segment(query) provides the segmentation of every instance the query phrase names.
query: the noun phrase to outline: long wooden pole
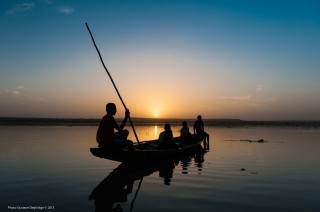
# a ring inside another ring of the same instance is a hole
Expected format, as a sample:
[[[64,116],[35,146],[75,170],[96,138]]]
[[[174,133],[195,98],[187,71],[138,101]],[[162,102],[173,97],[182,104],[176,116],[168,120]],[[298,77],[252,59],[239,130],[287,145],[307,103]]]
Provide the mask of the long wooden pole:
[[[86,22],[86,26],[90,35],[94,45],[97,51],[102,64],[110,79],[123,105],[126,111],[127,110],[128,110],[118,90],[115,84],[111,75],[105,65],[99,50],[96,44],[92,34],[87,23]],[[131,125],[136,139],[139,147],[141,151],[142,152],[145,159],[146,159],[145,155],[144,154],[141,146],[136,132],[130,116],[129,117],[129,121]]]

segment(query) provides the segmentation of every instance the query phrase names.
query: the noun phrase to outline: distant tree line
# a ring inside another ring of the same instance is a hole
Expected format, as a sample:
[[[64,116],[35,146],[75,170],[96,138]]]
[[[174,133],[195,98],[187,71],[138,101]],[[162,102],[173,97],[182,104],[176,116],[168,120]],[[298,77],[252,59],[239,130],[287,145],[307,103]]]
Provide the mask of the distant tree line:
[[[0,117],[0,125],[44,125],[42,126],[49,125],[82,126],[98,126],[100,122],[100,119],[90,118],[31,118],[9,117]],[[271,126],[286,127],[320,127],[320,121],[257,121],[248,121],[237,119],[203,119],[206,125],[214,126],[229,127],[262,126],[266,126],[273,127]],[[133,123],[137,125],[148,125],[152,124],[159,125],[166,123],[169,123],[173,125],[181,125],[181,121],[187,121],[191,126],[196,119],[168,118],[170,119],[160,118],[132,118]],[[115,119],[120,123],[123,119]]]

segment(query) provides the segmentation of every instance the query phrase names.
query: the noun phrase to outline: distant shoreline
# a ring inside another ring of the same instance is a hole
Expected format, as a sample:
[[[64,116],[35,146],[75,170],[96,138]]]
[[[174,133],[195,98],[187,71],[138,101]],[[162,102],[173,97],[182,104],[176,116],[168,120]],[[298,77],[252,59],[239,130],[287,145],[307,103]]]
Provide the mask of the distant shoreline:
[[[13,125],[18,125],[51,126],[98,126],[100,122],[100,119],[90,118],[30,118],[8,117],[0,117],[0,125],[4,126]],[[267,121],[249,121],[237,119],[203,119],[206,125],[214,126],[229,127],[257,126],[264,126],[297,127],[320,127],[320,121],[297,120],[295,121],[291,120]],[[159,125],[167,123],[174,125],[181,125],[181,122],[185,120],[191,125],[195,120],[195,119],[170,118],[166,119],[162,118],[131,118],[135,125],[148,125],[152,124]],[[120,123],[123,119],[115,119]]]

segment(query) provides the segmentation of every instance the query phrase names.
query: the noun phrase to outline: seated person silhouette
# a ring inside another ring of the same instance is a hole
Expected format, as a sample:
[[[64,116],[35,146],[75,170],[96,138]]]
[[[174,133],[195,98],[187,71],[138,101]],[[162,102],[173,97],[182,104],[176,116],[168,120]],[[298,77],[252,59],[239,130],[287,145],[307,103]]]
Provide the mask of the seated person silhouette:
[[[174,148],[176,147],[175,142],[173,136],[173,135],[170,124],[165,124],[164,127],[165,131],[161,132],[159,136],[158,142],[160,150],[161,149],[169,149]]]
[[[182,143],[190,144],[194,141],[193,140],[191,133],[189,131],[189,127],[187,126],[187,122],[185,121],[183,121],[182,124],[183,127],[181,128],[180,133],[180,139]]]
[[[114,103],[108,103],[106,106],[106,110],[107,114],[103,117],[99,125],[96,136],[96,139],[98,143],[100,148],[109,149],[118,149],[127,148],[130,150],[134,149],[133,148],[133,142],[127,139],[129,133],[128,130],[123,130],[124,127],[130,114],[129,110],[125,110],[125,117],[121,125],[119,126],[116,122],[113,116],[115,115],[117,111],[116,106]],[[114,132],[114,129],[118,130],[118,132]]]
[[[204,130],[204,121],[203,123],[201,115],[198,115],[197,119],[194,123],[194,128],[193,126],[194,134],[198,134],[199,135],[204,136],[204,140],[206,141],[206,138],[209,143],[209,134],[207,134]]]

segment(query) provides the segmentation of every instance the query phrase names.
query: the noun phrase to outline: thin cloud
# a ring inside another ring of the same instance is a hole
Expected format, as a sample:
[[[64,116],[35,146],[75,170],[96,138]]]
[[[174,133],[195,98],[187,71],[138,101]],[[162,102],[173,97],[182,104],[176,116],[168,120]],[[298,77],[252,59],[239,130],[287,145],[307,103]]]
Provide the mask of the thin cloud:
[[[229,104],[236,105],[247,105],[253,102],[254,101],[251,96],[252,95],[245,95],[243,96],[235,96],[227,97],[223,96],[225,97],[221,97],[219,98],[223,101],[219,101],[218,104],[227,105],[231,105]]]
[[[6,11],[6,14],[11,15],[16,15],[18,14],[27,12],[33,10],[34,6],[35,8],[35,3],[31,2],[27,3],[24,3],[15,5],[14,7]]]
[[[6,100],[7,104],[13,101],[21,101],[32,102],[36,103],[37,102],[42,103],[46,103],[47,101],[47,100],[41,97],[36,96],[32,96],[25,94],[25,87],[23,86],[17,86],[16,88],[0,90],[0,96],[2,100]]]
[[[75,10],[73,7],[67,6],[55,7],[54,5],[54,1],[52,0],[40,0],[36,3],[38,4],[41,6],[36,9],[40,9],[43,7],[52,11],[52,10],[60,14],[69,15],[75,12]],[[28,12],[33,11],[37,4],[33,2],[24,2],[26,3],[17,4],[12,7],[5,12],[8,15],[13,16],[17,16],[28,13]]]
[[[7,97],[12,96],[10,97],[15,97],[19,98],[22,97],[26,97],[26,95],[22,93],[22,90],[25,88],[22,86],[17,86],[16,88],[12,89],[5,89],[2,91],[0,91],[0,95],[3,95]]]
[[[21,96],[21,92],[18,90],[14,90],[11,92],[13,95],[20,96]]]
[[[227,97],[220,97],[221,99],[230,100],[234,100],[247,101],[251,100],[251,95],[247,95],[243,96],[239,96]]]
[[[54,2],[54,0],[40,0],[40,2],[43,2],[47,4],[53,4]]]
[[[259,85],[256,87],[256,91],[261,92],[259,91],[263,91],[264,87],[263,85]]]
[[[58,12],[63,14],[68,15],[72,14],[74,12],[74,8],[66,6],[58,8]]]

